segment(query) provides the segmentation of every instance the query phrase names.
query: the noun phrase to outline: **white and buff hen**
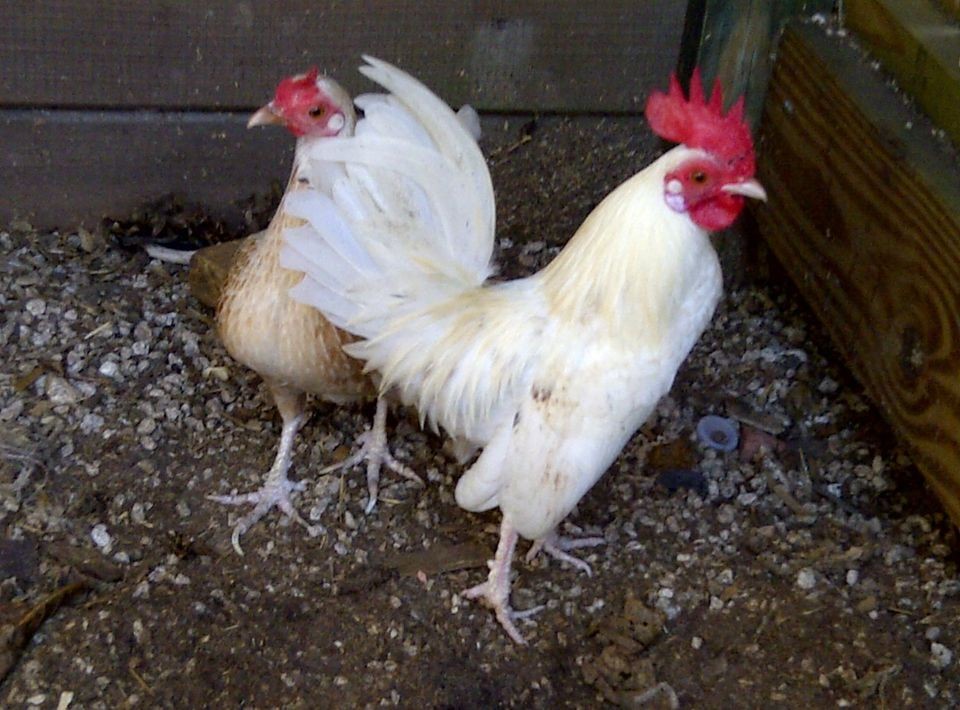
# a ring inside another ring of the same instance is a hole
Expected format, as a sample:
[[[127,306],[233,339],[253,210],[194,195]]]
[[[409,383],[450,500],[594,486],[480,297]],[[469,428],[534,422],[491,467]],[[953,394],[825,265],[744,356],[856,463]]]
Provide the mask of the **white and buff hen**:
[[[306,273],[290,296],[319,310],[335,324],[361,338],[344,349],[381,374],[380,391],[395,390],[404,402],[417,406],[422,418],[445,429],[457,441],[483,450],[455,488],[458,504],[474,512],[499,507],[503,515],[499,543],[487,580],[464,594],[487,601],[512,639],[522,644],[509,603],[510,566],[518,535],[535,541],[530,554],[542,550],[589,572],[568,550],[597,540],[563,540],[555,534],[558,525],[609,466],[671,386],[677,370],[709,322],[722,292],[720,265],[707,233],[731,225],[748,197],[766,197],[754,174],[754,151],[741,100],[725,115],[719,86],[707,102],[697,73],[687,100],[674,77],[669,92],[651,95],[645,113],[655,133],[679,145],[618,187],[597,206],[553,262],[534,276],[503,283],[486,282],[491,270],[485,237],[494,211],[477,192],[462,156],[444,135],[390,135],[364,130],[361,120],[355,137],[326,140],[313,156],[314,167],[340,166],[352,178],[336,181],[331,191],[303,190],[290,197],[286,208],[308,224],[286,230],[282,265]]]
[[[321,313],[288,297],[288,291],[300,280],[300,274],[284,268],[278,261],[284,229],[302,223],[286,209],[290,196],[302,189],[328,191],[348,177],[342,168],[329,165],[308,175],[306,169],[313,151],[332,136],[352,136],[357,122],[353,102],[342,86],[315,71],[282,80],[276,89],[274,99],[251,117],[248,125],[280,124],[297,137],[293,169],[282,201],[267,230],[250,238],[237,255],[224,284],[216,318],[219,334],[230,356],[258,373],[268,386],[284,423],[277,455],[260,490],[250,493],[210,497],[223,504],[255,506],[234,527],[232,541],[240,553],[239,537],[274,506],[294,520],[310,528],[291,503],[291,495],[305,484],[287,479],[295,437],[305,419],[305,400],[308,393],[337,404],[368,400],[376,396],[376,388],[361,368],[363,364],[346,354],[342,347],[354,338],[333,326]],[[461,128],[461,121],[479,132],[476,113],[466,106],[451,120],[449,108],[424,87],[407,83],[408,76],[396,68],[387,68],[376,77],[394,96],[358,97],[358,105],[387,104],[418,104],[412,129],[421,131],[458,129],[468,150],[477,151],[476,136]],[[323,471],[367,461],[368,513],[376,502],[381,463],[412,480],[420,480],[413,472],[393,459],[385,443],[386,400],[379,397],[373,427],[362,437],[360,450],[344,462]]]

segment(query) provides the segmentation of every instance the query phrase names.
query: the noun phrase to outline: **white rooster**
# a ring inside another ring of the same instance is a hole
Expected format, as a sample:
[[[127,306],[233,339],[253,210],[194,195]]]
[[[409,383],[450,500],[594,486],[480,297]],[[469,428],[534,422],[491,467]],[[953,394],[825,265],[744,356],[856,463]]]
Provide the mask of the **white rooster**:
[[[523,644],[509,605],[510,566],[518,535],[535,541],[532,554],[541,549],[588,572],[590,567],[565,552],[587,542],[559,539],[554,529],[607,468],[671,386],[677,370],[708,323],[721,294],[721,268],[707,233],[730,225],[744,206],[744,197],[766,198],[754,175],[754,150],[740,101],[724,116],[719,86],[706,102],[697,72],[687,101],[674,77],[668,93],[650,96],[645,115],[659,136],[680,144],[605,197],[550,266],[533,276],[505,283],[484,283],[491,272],[488,236],[494,213],[489,191],[476,189],[480,169],[447,134],[407,130],[402,121],[359,121],[355,137],[329,139],[313,155],[317,169],[341,164],[347,176],[329,191],[303,190],[290,197],[287,208],[307,225],[286,230],[282,265],[306,273],[290,297],[319,309],[335,324],[363,339],[344,348],[381,374],[381,393],[393,389],[435,426],[440,425],[459,442],[484,449],[455,489],[459,505],[474,512],[499,507],[503,515],[499,543],[487,580],[464,594],[487,601],[512,639]],[[368,58],[376,72],[384,65]]]

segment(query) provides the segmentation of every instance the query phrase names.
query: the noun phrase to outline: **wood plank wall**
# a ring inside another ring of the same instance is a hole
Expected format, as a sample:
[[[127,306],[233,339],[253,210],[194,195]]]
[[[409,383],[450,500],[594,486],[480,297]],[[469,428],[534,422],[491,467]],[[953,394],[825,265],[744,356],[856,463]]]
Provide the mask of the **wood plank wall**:
[[[283,176],[289,161],[289,142],[268,131],[243,133],[245,113],[268,100],[279,77],[315,64],[354,91],[371,89],[355,71],[361,52],[371,52],[416,74],[455,106],[467,101],[487,112],[639,112],[650,87],[660,86],[676,64],[687,4],[673,0],[612,0],[598,4],[569,0],[447,2],[443,0],[324,2],[295,0],[273,3],[226,0],[124,2],[100,0],[5,0],[0,25],[0,152],[7,167],[0,174],[0,225],[17,216],[45,226],[72,224],[131,207],[164,191],[185,189],[193,196],[221,206]]]
[[[699,49],[696,58],[704,76],[710,81],[719,77],[727,97],[745,96],[746,112],[751,123],[755,125],[758,121],[782,28],[791,17],[808,16],[818,12],[829,13],[834,0],[698,0],[702,5]]]
[[[821,28],[799,25],[790,28],[781,45],[763,114],[758,173],[771,199],[754,211],[765,239],[827,328],[835,344],[903,440],[912,447],[918,465],[956,523],[960,525],[960,173],[944,156],[944,146],[926,131],[910,128],[915,118],[903,102],[848,44],[826,36]]]
[[[934,0],[847,0],[845,7],[845,23],[894,76],[902,89],[909,93],[936,123],[950,134],[955,143],[960,144],[960,29]]]

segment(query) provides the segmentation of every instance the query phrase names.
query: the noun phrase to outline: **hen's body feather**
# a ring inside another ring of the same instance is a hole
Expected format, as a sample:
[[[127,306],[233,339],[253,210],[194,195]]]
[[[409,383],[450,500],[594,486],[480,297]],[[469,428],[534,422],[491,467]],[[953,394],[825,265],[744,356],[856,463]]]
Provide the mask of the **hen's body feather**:
[[[395,239],[406,240],[403,225],[407,222],[408,192],[398,193],[365,168],[311,159],[317,149],[332,138],[330,133],[299,134],[289,184],[274,217],[265,232],[250,238],[238,253],[226,279],[216,313],[219,335],[232,357],[261,375],[274,397],[284,422],[280,449],[262,490],[253,494],[213,497],[217,501],[233,504],[256,503],[254,511],[239,522],[234,531],[234,545],[239,550],[238,537],[274,504],[302,523],[289,502],[289,492],[297,487],[286,478],[294,437],[302,422],[305,392],[338,404],[374,398],[378,392],[360,363],[343,349],[355,337],[339,328],[316,309],[290,298],[289,292],[300,280],[300,273],[285,268],[280,257],[284,230],[303,231],[302,222],[288,207],[306,194],[334,195],[347,215],[375,213],[380,217],[375,225],[379,249],[390,250]],[[456,114],[422,84],[391,66],[368,57],[370,65],[361,70],[393,94],[361,96],[356,103],[367,111],[365,120],[356,129],[360,141],[378,144],[402,141],[402,149],[411,151],[404,159],[414,164],[423,160],[424,146],[432,150],[440,144],[457,164],[472,170],[485,165],[475,142],[480,126],[475,112],[467,106]],[[326,289],[330,299],[347,285],[339,274],[357,272],[372,273],[375,264],[347,238],[347,226],[336,212],[313,212],[331,232],[342,231],[338,252],[324,254],[327,271],[316,287]],[[352,100],[338,85],[313,73],[282,81],[295,101],[305,92],[325,92],[337,105],[317,107],[298,123],[299,130],[335,110],[341,111],[340,135],[350,136],[356,131]],[[398,472],[416,480],[416,476],[393,460],[386,448],[382,429],[386,410],[380,402],[373,432],[363,441],[368,465],[369,510],[375,502],[380,460]],[[489,229],[478,236],[473,246],[488,259],[493,243],[492,189],[489,185],[490,215],[475,207],[489,223]],[[274,115],[274,101],[256,115]],[[482,192],[482,180],[471,183],[469,189]]]
[[[276,216],[265,231],[245,244],[237,254],[226,281],[217,312],[218,335],[233,358],[256,372],[272,387],[281,387],[313,394],[332,402],[341,403],[371,398],[376,394],[359,362],[344,352],[343,345],[354,340],[351,335],[334,327],[322,314],[289,298],[288,292],[299,280],[298,274],[281,267],[278,262],[283,227],[300,221],[287,215],[281,205]]]

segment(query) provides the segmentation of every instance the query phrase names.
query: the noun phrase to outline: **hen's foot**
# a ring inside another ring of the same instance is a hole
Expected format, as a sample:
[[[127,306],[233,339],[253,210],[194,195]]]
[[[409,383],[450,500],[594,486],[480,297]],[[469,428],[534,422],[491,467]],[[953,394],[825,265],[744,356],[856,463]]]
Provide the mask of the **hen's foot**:
[[[303,519],[292,505],[291,493],[302,491],[306,486],[305,482],[292,482],[286,477],[290,466],[294,439],[304,420],[300,396],[288,396],[282,391],[274,393],[284,421],[277,455],[262,487],[255,492],[222,496],[208,496],[209,500],[228,505],[254,505],[254,509],[236,523],[231,539],[232,545],[239,555],[244,555],[239,543],[239,538],[275,506],[288,517],[307,528],[311,535],[319,534],[322,528],[312,526]]]
[[[529,563],[541,550],[557,560],[564,562],[583,572],[588,576],[592,576],[592,569],[588,563],[569,553],[569,551],[587,547],[599,546],[605,543],[604,537],[569,538],[560,536],[554,531],[544,537],[535,541],[530,548],[525,559]]]
[[[306,483],[302,481],[294,482],[283,476],[278,478],[271,475],[263,486],[258,491],[241,494],[217,496],[211,495],[208,499],[226,505],[254,505],[254,509],[235,524],[231,538],[232,545],[239,555],[243,555],[243,551],[239,543],[240,537],[267,514],[275,506],[290,519],[304,526],[312,537],[322,530],[319,526],[313,526],[303,519],[293,505],[291,499],[291,493],[305,490]]]
[[[490,570],[487,581],[461,592],[462,596],[469,599],[481,599],[493,610],[498,621],[513,641],[524,646],[526,641],[516,628],[514,620],[528,617],[541,611],[545,607],[539,606],[519,612],[512,610],[509,604],[510,580],[510,568],[512,556],[517,540],[517,533],[505,519],[501,525],[501,534],[495,558],[487,563]]]
[[[386,422],[387,405],[385,399],[379,399],[372,427],[358,437],[357,442],[361,446],[355,453],[343,461],[321,469],[321,474],[352,467],[365,461],[367,468],[366,474],[369,497],[364,511],[369,514],[377,503],[381,467],[386,466],[389,470],[422,486],[424,482],[414,471],[394,458],[387,445]]]

